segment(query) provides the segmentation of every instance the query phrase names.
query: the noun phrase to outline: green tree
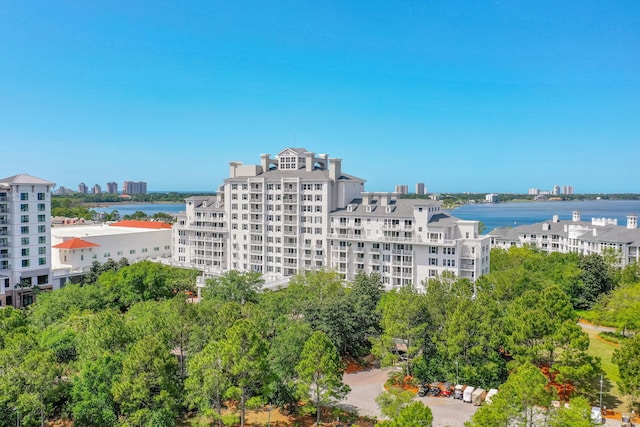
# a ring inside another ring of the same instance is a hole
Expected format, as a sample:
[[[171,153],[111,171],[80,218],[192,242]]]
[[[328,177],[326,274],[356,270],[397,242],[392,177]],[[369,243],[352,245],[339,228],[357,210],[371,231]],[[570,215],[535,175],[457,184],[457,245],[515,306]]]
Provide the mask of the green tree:
[[[590,254],[582,257],[580,260],[582,287],[575,297],[574,305],[580,309],[589,309],[596,301],[600,295],[607,293],[613,290],[615,284],[612,267],[601,254]]]
[[[315,331],[305,345],[299,362],[295,368],[298,375],[298,392],[300,397],[309,399],[314,403],[316,410],[317,424],[320,424],[321,412],[321,405],[326,405],[343,399],[350,390],[348,386],[343,383],[343,366],[336,348],[329,338],[322,331]]]
[[[223,357],[223,347],[221,343],[216,341],[212,341],[200,352],[191,357],[188,362],[188,371],[189,375],[185,381],[186,402],[191,408],[196,408],[205,415],[211,415],[215,413],[219,425],[221,425],[222,415],[221,411],[223,397],[229,386],[229,382],[227,374],[227,367],[224,365],[225,361]]]
[[[402,409],[412,402],[415,396],[413,392],[397,387],[390,387],[390,388],[377,396],[375,400],[382,414],[388,418],[393,420],[398,416]]]
[[[178,368],[175,356],[172,355],[159,339],[154,336],[150,336],[135,343],[127,353],[123,361],[122,374],[113,385],[112,390],[114,401],[120,405],[121,411],[127,422],[131,425],[147,425],[152,419],[158,422],[160,418],[164,425],[175,425],[175,419],[178,413],[180,390],[177,376]]]
[[[552,410],[548,425],[551,427],[592,427],[595,425],[591,418],[591,405],[587,399],[579,396],[579,397],[572,398],[567,406],[563,405],[556,409]]]
[[[258,294],[264,281],[261,274],[256,272],[240,272],[236,270],[232,270],[222,275],[206,280],[206,286],[203,291],[203,298],[208,299],[208,298],[218,300],[224,302],[235,302],[242,305],[249,302],[257,303],[258,299]]]
[[[402,409],[395,418],[391,421],[391,427],[432,427],[433,416],[429,407],[420,402],[413,402]]]
[[[464,424],[469,427],[502,426],[506,427],[513,426],[534,426],[540,415],[540,407],[548,407],[553,397],[552,393],[546,389],[547,380],[537,367],[529,363],[525,363],[517,368],[515,372],[511,374],[505,383],[500,389],[499,393],[494,396],[490,405],[484,405],[475,413],[471,421]]]
[[[384,366],[389,366],[400,361],[399,353],[403,350],[405,355],[404,368],[407,375],[411,375],[410,366],[411,360],[417,356],[424,347],[424,340],[428,326],[428,314],[423,295],[419,294],[413,286],[406,286],[399,289],[395,289],[383,295],[378,306],[378,310],[381,314],[381,323],[382,332],[380,336],[372,338],[372,353],[378,357]]]
[[[223,363],[227,368],[231,386],[228,390],[227,395],[239,401],[241,426],[245,426],[245,414],[247,403],[252,391],[256,389],[256,384],[260,384],[267,372],[267,346],[265,341],[258,333],[254,324],[246,319],[240,319],[227,331],[226,338],[222,343]]]
[[[637,334],[632,338],[625,340],[620,347],[614,351],[612,361],[618,365],[620,380],[618,384],[622,392],[634,397],[637,402],[640,395],[640,334]]]
[[[71,393],[71,404],[75,425],[90,427],[110,427],[116,424],[118,412],[111,390],[114,382],[121,375],[123,353],[117,353],[113,355],[106,355],[96,360],[89,360],[82,365],[78,373],[73,379],[73,385]]]
[[[640,283],[636,283],[621,286],[607,295],[598,302],[593,309],[599,318],[609,324],[615,324],[625,336],[627,331],[640,331]]]
[[[296,394],[295,385],[296,373],[295,368],[299,362],[305,344],[313,333],[312,329],[307,323],[300,320],[293,320],[285,323],[281,325],[274,338],[270,341],[270,345],[268,358],[272,375],[269,389],[270,401],[277,404],[282,407],[286,407],[291,408],[297,404],[298,398]]]

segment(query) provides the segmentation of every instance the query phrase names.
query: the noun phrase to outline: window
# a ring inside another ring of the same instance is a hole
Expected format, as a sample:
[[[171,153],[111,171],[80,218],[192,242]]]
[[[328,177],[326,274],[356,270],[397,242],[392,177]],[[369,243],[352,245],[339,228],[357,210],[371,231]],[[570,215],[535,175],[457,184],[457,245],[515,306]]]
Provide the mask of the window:
[[[39,255],[43,255],[46,254],[46,247],[39,247],[38,250]]]
[[[154,246],[153,251],[157,251],[156,252],[160,250],[160,248],[159,247],[155,247]]]
[[[39,257],[39,265],[46,265],[46,258],[41,257],[40,259]]]
[[[22,262],[22,267],[28,267],[30,266],[30,262],[29,259],[23,259]]]
[[[38,232],[41,233],[45,233],[46,231],[46,226],[44,225],[39,225],[38,228]]]
[[[25,256],[29,256],[29,248],[23,248],[21,251],[22,256],[27,257]]]
[[[29,237],[22,237],[21,240],[21,244],[24,245],[29,245]]]
[[[39,222],[45,222],[45,215],[43,214],[41,214],[37,216],[38,223]]]
[[[22,226],[21,229],[21,234],[29,234],[29,227],[27,226]]]
[[[135,254],[136,252],[136,250],[134,249],[132,249],[128,252],[131,254]]]
[[[28,223],[29,221],[29,215],[21,215],[21,223]]]
[[[38,193],[37,196],[37,200],[44,201],[45,199],[45,193]]]
[[[27,201],[29,200],[28,196],[28,193],[20,193],[20,200],[23,201]]]
[[[49,276],[47,275],[41,275],[37,277],[37,284],[40,285],[46,285],[49,281]]]
[[[147,253],[148,252],[147,248],[142,248],[141,251],[143,253]]]
[[[46,244],[46,236],[38,236],[38,244]]]
[[[20,208],[21,212],[28,212],[29,210],[29,205],[27,204],[21,204]]]

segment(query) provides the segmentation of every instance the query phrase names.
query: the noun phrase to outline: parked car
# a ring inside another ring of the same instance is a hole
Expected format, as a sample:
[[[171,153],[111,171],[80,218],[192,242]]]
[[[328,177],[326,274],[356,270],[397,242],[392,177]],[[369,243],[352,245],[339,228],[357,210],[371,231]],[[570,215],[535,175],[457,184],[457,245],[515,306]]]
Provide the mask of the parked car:
[[[421,397],[425,396],[428,392],[429,390],[429,386],[425,384],[420,384],[418,388],[417,396]]]
[[[441,395],[445,397],[451,397],[453,392],[453,386],[451,383],[447,382],[446,382],[442,384],[441,390]]]
[[[460,384],[457,384],[454,388],[453,397],[454,399],[461,400],[463,399],[463,393],[465,386]]]
[[[429,390],[428,394],[432,396],[436,396],[440,395],[441,391],[439,383],[435,382],[434,382],[429,385]]]
[[[631,417],[627,415],[623,415],[621,419],[621,427],[635,427],[634,423],[631,421]]]

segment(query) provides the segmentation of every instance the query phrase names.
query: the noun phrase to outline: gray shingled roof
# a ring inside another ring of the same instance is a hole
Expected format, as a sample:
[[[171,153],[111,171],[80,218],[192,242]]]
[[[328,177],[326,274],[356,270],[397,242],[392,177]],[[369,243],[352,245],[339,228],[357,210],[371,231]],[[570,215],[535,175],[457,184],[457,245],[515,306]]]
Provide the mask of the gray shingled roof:
[[[316,167],[313,171],[307,171],[303,168],[295,170],[287,170],[271,169],[256,176],[262,177],[266,180],[272,179],[277,180],[290,177],[295,178],[305,178],[323,180],[329,179],[329,171],[326,169]],[[362,182],[366,182],[365,180],[348,174],[342,173],[338,180],[350,180]],[[223,181],[227,182],[246,182],[247,176],[240,176],[236,178],[228,178]]]
[[[636,247],[640,242],[640,229],[628,229],[624,226],[618,225],[594,225],[590,222],[583,221],[561,220],[557,222],[551,220],[534,224],[522,225],[514,228],[506,227],[498,227],[489,232],[488,235],[500,238],[514,241],[518,239],[518,235],[523,234],[538,234],[542,233],[566,236],[565,226],[577,225],[590,228],[580,238],[580,240],[597,243],[604,242],[630,244]],[[544,224],[549,224],[549,230],[542,229]],[[596,236],[593,235],[593,229],[596,229]]]
[[[0,180],[0,184],[11,185],[22,184],[51,185],[55,185],[55,183],[39,178],[26,174],[16,174],[18,175],[11,176]]]

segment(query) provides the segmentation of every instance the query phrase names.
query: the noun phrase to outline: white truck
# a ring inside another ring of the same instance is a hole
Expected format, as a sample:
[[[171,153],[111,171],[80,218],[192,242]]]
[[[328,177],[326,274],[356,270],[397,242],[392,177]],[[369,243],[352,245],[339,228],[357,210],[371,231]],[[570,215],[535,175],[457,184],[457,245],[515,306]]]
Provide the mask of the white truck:
[[[463,402],[467,403],[471,403],[472,401],[472,395],[475,389],[475,388],[471,386],[468,386],[464,389],[463,394]]]

